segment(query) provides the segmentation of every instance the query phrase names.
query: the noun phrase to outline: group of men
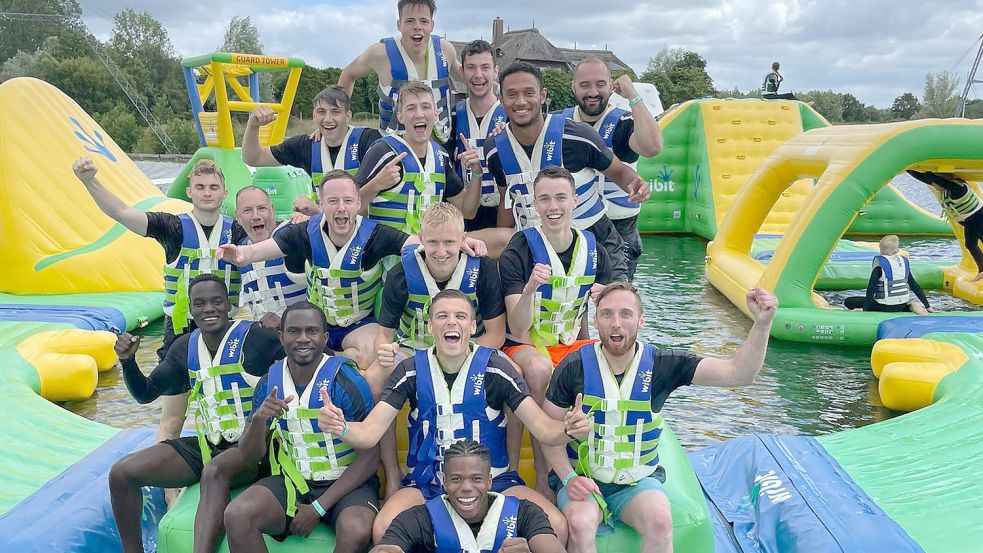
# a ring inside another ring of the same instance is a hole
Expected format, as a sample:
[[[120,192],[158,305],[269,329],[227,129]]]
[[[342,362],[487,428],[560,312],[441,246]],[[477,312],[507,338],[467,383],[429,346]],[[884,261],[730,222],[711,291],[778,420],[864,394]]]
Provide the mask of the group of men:
[[[335,551],[464,551],[526,552],[594,551],[598,528],[621,520],[642,534],[644,551],[671,551],[671,517],[658,456],[662,403],[676,387],[692,384],[733,386],[752,381],[761,367],[777,302],[766,290],[751,290],[746,301],[755,320],[748,338],[731,360],[708,358],[638,343],[643,303],[630,281],[641,249],[635,218],[649,189],[631,166],[640,155],[655,156],[663,145],[659,127],[626,77],[613,81],[604,62],[588,58],[576,68],[573,84],[577,108],[544,116],[546,93],[539,69],[519,62],[500,72],[489,43],[474,40],[457,56],[453,46],[433,35],[433,0],[399,0],[398,36],[371,46],[344,70],[338,84],[314,97],[315,133],[261,147],[258,130],[276,117],[265,107],[251,113],[243,138],[242,161],[253,166],[285,164],[304,168],[312,176],[312,193],[294,204],[309,220],[277,225],[267,192],[252,185],[238,190],[234,220],[219,211],[228,192],[220,168],[201,161],[189,173],[190,214],[147,213],[126,205],[99,183],[92,159],[78,159],[73,170],[103,211],[135,233],[156,239],[165,250],[165,340],[156,369],[144,376],[134,359],[140,339],[124,332],[116,345],[128,389],[141,404],[165,395],[160,444],[122,458],[109,473],[113,508],[124,551],[140,551],[141,487],[180,488],[200,481],[200,501],[195,520],[195,551],[212,552],[226,533],[232,551],[266,551],[264,536],[309,535],[320,521],[339,528]],[[352,126],[349,98],[353,81],[370,71],[380,76],[380,131]],[[528,488],[517,472],[523,427],[529,430],[535,454],[535,484]],[[402,464],[396,456],[395,419],[409,405],[409,449]],[[450,78],[466,83],[469,98],[451,106]],[[630,99],[631,112],[608,105],[613,90]],[[186,413],[194,413],[195,437],[179,437]],[[599,340],[588,340],[587,319],[590,305]],[[230,502],[231,488],[249,487]],[[376,474],[381,460],[386,489]]]

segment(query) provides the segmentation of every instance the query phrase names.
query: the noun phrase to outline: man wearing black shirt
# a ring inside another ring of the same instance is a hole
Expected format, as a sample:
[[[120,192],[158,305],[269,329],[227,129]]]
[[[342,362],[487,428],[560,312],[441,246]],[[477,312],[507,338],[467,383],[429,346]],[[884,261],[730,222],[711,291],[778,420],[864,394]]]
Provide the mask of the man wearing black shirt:
[[[494,551],[498,553],[561,553],[565,551],[562,540],[558,539],[542,509],[533,502],[489,493],[492,487],[490,452],[485,446],[473,440],[462,440],[451,445],[446,452],[444,464],[446,494],[435,497],[425,504],[411,507],[398,515],[371,553],[429,553],[441,550]]]
[[[593,434],[587,442],[588,449],[581,460],[578,447],[544,446],[544,452],[554,472],[549,480],[557,493],[557,503],[571,523],[568,551],[575,553],[596,551],[596,533],[602,521],[613,523],[620,520],[633,527],[643,538],[642,551],[670,551],[672,546],[672,526],[669,503],[663,492],[664,474],[658,467],[658,439],[661,432],[661,408],[673,389],[690,384],[733,387],[752,383],[762,366],[766,352],[771,324],[778,306],[775,296],[759,287],[747,293],[747,307],[754,321],[747,339],[731,359],[703,358],[684,351],[664,350],[637,342],[638,331],[644,324],[641,299],[632,284],[621,282],[604,287],[596,296],[595,324],[601,342],[586,345],[566,357],[556,368],[543,408],[554,418],[569,417],[569,407],[591,413]],[[574,472],[573,463],[587,466],[587,471]],[[614,448],[625,443],[636,443],[634,448]],[[581,406],[574,403],[581,393],[585,399]],[[618,405],[636,406],[624,409]],[[599,505],[606,505],[604,514]]]
[[[371,144],[381,137],[377,129],[351,126],[352,116],[349,96],[340,88],[333,86],[320,91],[314,98],[312,115],[315,131],[312,135],[299,135],[289,138],[275,146],[264,146],[259,143],[259,129],[273,122],[277,117],[269,106],[260,106],[251,112],[243,137],[242,158],[245,163],[254,167],[288,165],[301,168],[312,177],[312,195],[298,197],[294,203],[294,210],[312,216],[320,211],[316,199],[322,176],[332,169],[342,169],[354,175]]]
[[[143,485],[178,488],[201,481],[201,497],[195,521],[196,550],[211,551],[216,549],[222,533],[222,516],[231,488],[250,483],[259,477],[261,466],[243,461],[236,446],[249,414],[250,383],[256,383],[283,353],[275,332],[248,321],[229,322],[231,308],[224,283],[215,275],[205,274],[193,279],[189,286],[190,310],[198,329],[178,338],[148,378],[142,374],[134,358],[140,339],[127,333],[121,335],[116,345],[127,387],[139,403],[149,403],[161,395],[183,394],[194,387],[195,413],[197,437],[170,439],[122,458],[113,465],[109,477],[112,505],[123,548],[127,553],[143,551],[140,524]],[[229,365],[242,367],[242,372],[214,373],[210,369]],[[244,395],[221,400],[226,386]],[[231,414],[216,414],[217,405],[236,407]],[[192,372],[197,375],[194,384],[189,376]]]

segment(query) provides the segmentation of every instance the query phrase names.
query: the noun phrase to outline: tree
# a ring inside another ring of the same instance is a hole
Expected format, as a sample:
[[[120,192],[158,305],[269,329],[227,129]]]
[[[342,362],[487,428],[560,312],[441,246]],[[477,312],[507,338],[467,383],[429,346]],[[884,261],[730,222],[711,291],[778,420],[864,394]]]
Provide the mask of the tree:
[[[672,49],[665,47],[650,59],[646,70],[640,77],[641,81],[654,84],[659,91],[663,104],[667,106],[686,101],[691,99],[716,95],[712,80],[706,71],[706,61],[697,53],[676,48]]]
[[[824,91],[816,90],[812,90],[798,96],[803,101],[814,101],[813,108],[825,117],[829,122],[833,123],[842,122],[844,109],[842,95],[829,90]]]
[[[576,99],[572,90],[572,73],[568,71],[562,71],[558,69],[545,69],[543,73],[544,86],[547,91],[547,109],[550,111],[555,111],[576,106]]]
[[[927,74],[925,78],[925,87],[922,102],[922,110],[917,114],[921,117],[948,118],[953,116],[958,103],[958,98],[956,94],[956,90],[959,84],[959,77],[949,71],[943,71],[935,74]]]
[[[58,15],[67,16],[62,20],[42,20],[16,21],[0,19],[0,63],[12,58],[18,51],[32,53],[40,49],[48,37],[58,37],[61,50],[56,54],[74,53],[75,56],[86,50],[86,34],[80,18],[82,12],[77,0],[4,0],[0,5],[0,12]]]
[[[52,36],[47,38],[39,49],[33,52],[19,51],[0,65],[0,82],[19,77],[33,77],[45,80],[49,80],[48,74],[58,62],[56,58],[55,53],[58,48],[58,37]]]
[[[898,119],[905,120],[911,120],[922,108],[917,98],[910,92],[906,92],[894,99],[892,106],[890,110],[893,116]]]
[[[844,94],[840,94],[840,98],[843,112],[842,117],[845,122],[865,122],[865,108],[866,106],[851,94],[846,93]]]
[[[243,17],[237,16],[233,16],[225,30],[222,46],[219,47],[219,51],[225,52],[251,54],[263,54],[263,45],[261,41],[259,32],[253,24],[250,16]]]
[[[964,117],[970,119],[978,119],[983,118],[983,100],[979,99],[974,99],[972,100],[968,100],[965,107]]]

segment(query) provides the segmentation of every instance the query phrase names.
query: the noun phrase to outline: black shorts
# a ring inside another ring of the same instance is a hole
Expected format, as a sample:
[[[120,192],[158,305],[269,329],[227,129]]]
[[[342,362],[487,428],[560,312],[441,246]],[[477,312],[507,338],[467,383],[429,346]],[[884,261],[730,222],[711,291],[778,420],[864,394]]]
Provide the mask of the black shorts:
[[[351,507],[367,507],[377,514],[379,510],[379,494],[380,484],[378,476],[374,475],[359,487],[345,495],[327,510],[321,520],[334,530],[338,517],[344,509]],[[287,506],[287,491],[283,475],[263,477],[254,485],[261,485],[269,489],[278,500],[284,512]],[[324,484],[308,481],[310,489],[306,494],[298,495],[297,502],[306,504],[310,504],[328,489],[337,480],[325,482]],[[287,515],[285,527],[283,533],[272,537],[278,541],[283,541],[289,535],[293,517]]]
[[[170,439],[160,442],[174,448],[176,451],[191,469],[199,480],[200,480],[204,464],[197,436],[191,436],[174,439]],[[229,442],[223,438],[218,445],[208,444],[210,448],[210,453],[213,459],[219,454],[226,450],[237,447],[237,443]],[[259,465],[258,477],[270,475],[268,459],[265,455]]]

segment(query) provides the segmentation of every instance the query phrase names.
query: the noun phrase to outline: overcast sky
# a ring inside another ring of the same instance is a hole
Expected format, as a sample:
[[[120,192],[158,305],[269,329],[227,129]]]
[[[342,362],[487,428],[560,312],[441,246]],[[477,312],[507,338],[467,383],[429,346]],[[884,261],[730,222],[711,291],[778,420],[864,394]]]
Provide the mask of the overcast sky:
[[[708,61],[708,71],[718,89],[756,89],[773,60],[781,61],[785,78],[782,91],[825,89],[851,93],[864,102],[887,108],[895,97],[908,90],[921,97],[926,73],[955,69],[963,83],[975,53],[974,42],[983,32],[983,0],[948,0],[944,2],[916,2],[909,0],[786,0],[782,2],[753,0],[688,0],[671,4],[666,2],[577,0],[466,2],[459,0],[437,0],[436,31],[452,40],[490,39],[492,20],[499,15],[512,30],[535,25],[556,47],[609,48],[640,73],[649,58],[665,45],[697,51]],[[179,56],[213,52],[221,43],[224,29],[232,15],[249,16],[259,31],[267,54],[301,57],[310,65],[343,67],[369,44],[395,33],[395,0],[262,2],[257,0],[210,2],[201,0],[81,0],[84,20],[97,36],[108,39],[114,14],[127,6],[150,13],[164,25]],[[983,85],[976,85],[976,97],[983,97]]]

